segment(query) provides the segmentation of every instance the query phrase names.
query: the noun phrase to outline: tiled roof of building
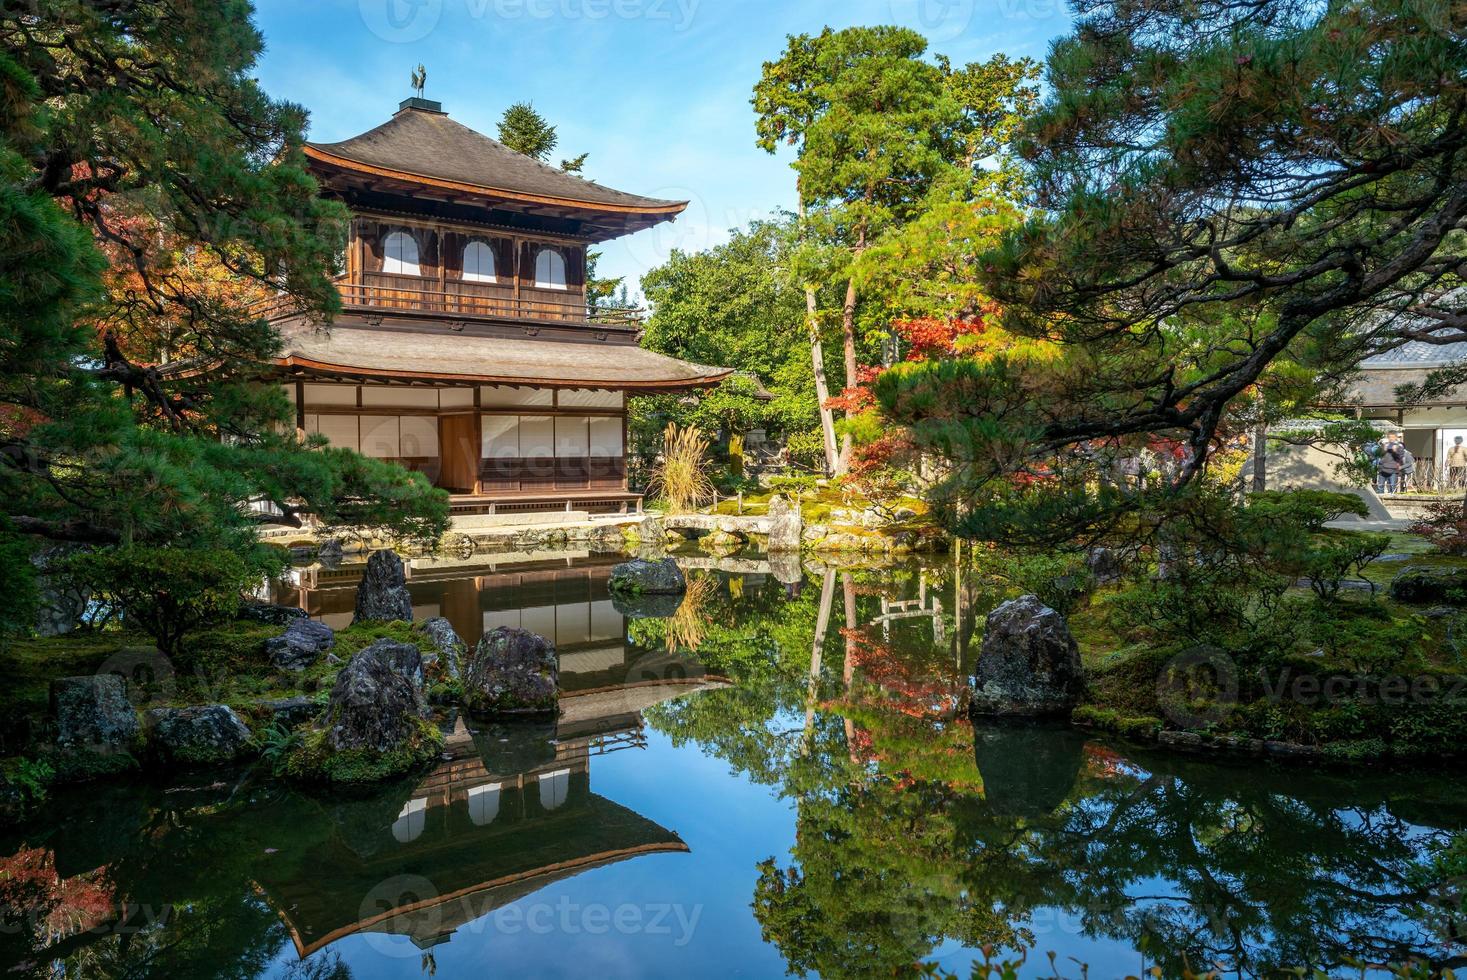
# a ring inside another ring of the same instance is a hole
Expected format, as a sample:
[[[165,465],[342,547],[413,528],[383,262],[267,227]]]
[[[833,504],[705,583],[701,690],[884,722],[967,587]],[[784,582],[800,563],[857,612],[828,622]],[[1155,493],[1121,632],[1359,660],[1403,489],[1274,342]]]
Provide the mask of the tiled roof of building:
[[[714,385],[730,374],[731,369],[701,365],[673,358],[628,343],[584,342],[408,332],[383,329],[337,326],[325,331],[307,327],[287,332],[283,354],[277,361],[284,366],[322,373],[474,383],[673,391]]]
[[[1410,341],[1401,346],[1363,360],[1360,365],[1361,369],[1429,368],[1442,367],[1467,361],[1467,342],[1446,344],[1433,344],[1416,341]]]
[[[307,143],[309,155],[328,162],[347,163],[396,175],[448,182],[468,188],[582,207],[674,215],[685,209],[687,202],[650,198],[612,189],[539,162],[449,118],[445,113],[407,104],[387,122],[361,135],[335,143]]]

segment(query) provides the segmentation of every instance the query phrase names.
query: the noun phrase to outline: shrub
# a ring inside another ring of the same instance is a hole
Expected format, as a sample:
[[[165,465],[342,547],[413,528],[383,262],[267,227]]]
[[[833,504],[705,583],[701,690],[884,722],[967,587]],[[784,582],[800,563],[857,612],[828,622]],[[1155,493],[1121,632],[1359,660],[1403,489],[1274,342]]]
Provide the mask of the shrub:
[[[1429,506],[1425,515],[1412,524],[1409,531],[1428,539],[1441,553],[1457,556],[1467,556],[1467,501],[1443,501]]]
[[[177,655],[186,634],[201,627],[229,619],[237,612],[242,593],[260,581],[272,564],[263,551],[250,554],[254,561],[231,550],[130,545],[78,552],[64,560],[65,572],[80,586],[86,586],[97,599],[121,610],[127,622],[147,632],[166,655]]]

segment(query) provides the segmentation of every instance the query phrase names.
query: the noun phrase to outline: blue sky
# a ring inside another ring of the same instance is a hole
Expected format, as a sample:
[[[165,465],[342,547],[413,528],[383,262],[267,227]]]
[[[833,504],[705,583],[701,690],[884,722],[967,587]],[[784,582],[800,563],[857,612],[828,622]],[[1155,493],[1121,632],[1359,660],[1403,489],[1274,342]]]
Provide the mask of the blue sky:
[[[603,184],[650,196],[690,200],[690,208],[676,223],[607,244],[601,269],[605,275],[626,276],[635,293],[640,275],[664,260],[671,249],[698,250],[725,240],[728,229],[794,204],[788,156],[770,157],[754,145],[754,117],[748,101],[763,61],[778,55],[788,34],[861,24],[899,23],[923,31],[938,51],[960,62],[984,59],[997,51],[1043,59],[1050,41],[1067,30],[1071,17],[1064,0],[841,0],[834,2],[759,0],[256,0],[259,24],[268,42],[258,75],[270,94],[302,103],[312,112],[311,139],[330,141],[351,137],[384,121],[409,92],[409,72],[421,61],[429,71],[427,94],[461,123],[491,135],[505,106],[528,99],[558,128],[561,143],[555,160],[589,151],[586,174]]]

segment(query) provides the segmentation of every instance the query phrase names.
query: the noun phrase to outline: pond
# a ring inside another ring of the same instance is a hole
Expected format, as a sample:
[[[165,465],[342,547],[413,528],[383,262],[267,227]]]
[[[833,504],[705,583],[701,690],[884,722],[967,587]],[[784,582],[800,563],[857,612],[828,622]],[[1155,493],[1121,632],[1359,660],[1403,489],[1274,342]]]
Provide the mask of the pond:
[[[1347,960],[1456,959],[1458,924],[1432,854],[1467,823],[1467,804],[1455,779],[1350,774],[1193,760],[1046,727],[975,728],[962,717],[959,698],[976,649],[975,612],[988,609],[983,581],[951,561],[880,568],[771,569],[752,559],[693,571],[690,595],[670,618],[629,618],[605,593],[612,558],[524,556],[495,565],[419,564],[411,582],[417,616],[446,615],[471,644],[487,628],[518,625],[554,638],[562,655],[564,714],[556,725],[486,726],[446,718],[443,759],[417,778],[354,797],[306,795],[247,774],[214,773],[177,784],[92,787],[55,795],[41,820],[0,840],[0,972],[7,976],[366,978],[499,975],[533,977],[882,976],[926,960],[963,975],[985,945],[1007,960],[1028,953],[1022,976],[1074,976],[1109,977],[1219,962],[1238,976],[1263,976],[1282,963],[1338,971]],[[356,571],[302,569],[286,596],[331,624],[350,619]]]

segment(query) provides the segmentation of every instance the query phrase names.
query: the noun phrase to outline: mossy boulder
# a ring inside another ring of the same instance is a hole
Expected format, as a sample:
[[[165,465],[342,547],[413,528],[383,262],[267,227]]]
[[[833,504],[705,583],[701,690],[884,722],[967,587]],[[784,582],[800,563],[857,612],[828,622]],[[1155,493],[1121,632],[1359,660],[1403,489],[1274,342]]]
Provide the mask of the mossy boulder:
[[[139,722],[133,706],[128,698],[126,681],[116,674],[106,673],[87,676],[56,678],[50,684],[50,711],[55,733],[55,746],[62,751],[81,751],[105,753],[124,752],[134,747],[139,733]]]
[[[416,629],[431,640],[435,653],[426,656],[425,660],[431,674],[456,680],[460,678],[462,665],[467,656],[467,647],[448,619],[436,616],[418,625]]]
[[[608,585],[610,592],[615,595],[683,595],[687,589],[686,577],[673,558],[664,558],[659,560],[638,559],[615,566],[610,574]]]
[[[191,768],[230,765],[253,754],[254,745],[249,728],[231,707],[219,704],[156,708],[146,712],[145,722],[149,758],[155,763],[166,768]]]
[[[288,626],[283,634],[266,641],[266,651],[276,669],[284,671],[297,672],[306,670],[335,646],[335,633],[330,627],[318,621],[307,619],[294,619]]]
[[[374,783],[404,775],[436,757],[443,741],[440,732],[422,717],[423,705],[419,691],[403,672],[393,668],[390,657],[381,656],[375,645],[355,654],[337,676],[324,717],[285,762],[285,774],[302,781],[342,784]]]
[[[528,631],[501,626],[485,635],[478,645],[464,672],[463,687],[463,705],[471,714],[486,718],[513,716],[555,715],[558,711],[559,694],[558,675],[558,657],[552,641]]]
[[[391,550],[382,550],[370,554],[357,594],[353,624],[368,621],[413,621],[412,601],[406,586],[406,574],[402,559]]]
[[[1031,594],[1001,604],[988,616],[976,673],[970,713],[976,717],[1069,715],[1084,693],[1085,681],[1078,646],[1064,617]]]
[[[1408,569],[1402,572],[1390,583],[1390,596],[1398,602],[1416,604],[1436,604],[1467,605],[1467,567],[1453,568],[1420,567]]]

